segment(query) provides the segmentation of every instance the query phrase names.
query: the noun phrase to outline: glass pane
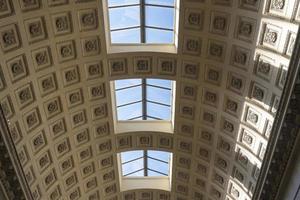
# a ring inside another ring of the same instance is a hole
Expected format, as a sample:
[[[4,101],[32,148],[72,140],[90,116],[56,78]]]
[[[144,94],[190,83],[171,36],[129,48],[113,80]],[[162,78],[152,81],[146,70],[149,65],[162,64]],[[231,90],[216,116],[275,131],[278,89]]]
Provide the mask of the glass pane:
[[[150,86],[147,86],[147,100],[148,100],[152,101],[169,105],[171,105],[171,90],[158,88]]]
[[[123,175],[125,175],[132,172],[139,170],[144,168],[144,162],[143,158],[139,159],[125,164],[122,164],[122,171]]]
[[[146,0],[145,3],[148,4],[163,5],[170,6],[174,6],[174,1],[176,0]]]
[[[147,115],[154,117],[159,118],[163,120],[171,120],[171,108],[169,107],[156,104],[147,102]]]
[[[148,156],[158,159],[162,160],[166,162],[169,162],[170,160],[171,153],[167,152],[159,151],[154,151],[150,150],[147,152]]]
[[[112,31],[111,34],[111,42],[112,44],[121,43],[139,43],[141,42],[140,33],[140,28],[136,28],[132,29],[129,29],[117,31]]]
[[[117,108],[117,114],[118,120],[127,120],[133,118],[142,116],[142,103],[140,102],[141,103],[137,103],[122,107]]]
[[[116,105],[118,106],[142,100],[142,90],[141,86],[136,86],[134,87],[125,89],[116,91]]]
[[[145,9],[145,14],[146,26],[151,26],[165,28],[174,29],[174,9],[172,8],[168,8],[153,6],[146,6]]]
[[[149,84],[153,85],[167,88],[171,89],[172,87],[172,82],[171,80],[157,79],[146,79],[147,84]]]
[[[146,43],[155,43],[170,44],[174,43],[174,32],[172,31],[160,30],[158,29],[146,28]]]
[[[127,87],[141,84],[141,79],[124,79],[120,80],[116,80],[115,83],[115,89],[118,89]]]
[[[131,27],[140,25],[140,7],[138,6],[128,6],[130,7],[113,8],[109,9],[109,13],[110,27],[111,30],[123,28]]]
[[[138,0],[108,0],[108,5],[109,7],[114,6],[126,5],[139,4],[140,1]]]
[[[165,163],[151,159],[152,158],[148,158],[148,168],[154,170],[165,174],[169,174],[169,165]]]
[[[164,176],[162,174],[154,172],[150,170],[147,170],[148,174],[148,176]]]
[[[126,152],[122,152],[121,155],[121,162],[123,163],[137,158],[142,157],[143,157],[144,153],[143,155],[143,151],[128,151]]]
[[[141,170],[132,174],[128,175],[128,177],[132,177],[134,176],[137,177],[135,176],[142,177],[144,176],[144,170]]]

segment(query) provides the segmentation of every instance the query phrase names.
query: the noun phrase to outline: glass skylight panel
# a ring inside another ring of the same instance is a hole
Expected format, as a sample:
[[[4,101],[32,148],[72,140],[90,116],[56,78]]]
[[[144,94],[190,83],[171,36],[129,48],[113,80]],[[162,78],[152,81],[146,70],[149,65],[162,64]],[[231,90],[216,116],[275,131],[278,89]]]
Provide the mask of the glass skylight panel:
[[[122,152],[121,155],[122,177],[132,177],[137,176],[141,177],[148,176],[169,176],[171,154],[172,153],[160,151],[144,150],[137,150],[139,151],[134,151]]]
[[[156,79],[124,79],[122,80],[118,80],[114,82],[115,88],[115,100],[117,116],[117,120],[166,120],[171,121],[172,102],[173,92],[172,85],[172,81],[168,80]]]
[[[175,11],[175,1],[173,0],[122,0],[119,1],[115,0],[108,0],[108,12],[111,41],[112,44],[121,44],[144,43],[152,43],[169,44],[174,43]]]

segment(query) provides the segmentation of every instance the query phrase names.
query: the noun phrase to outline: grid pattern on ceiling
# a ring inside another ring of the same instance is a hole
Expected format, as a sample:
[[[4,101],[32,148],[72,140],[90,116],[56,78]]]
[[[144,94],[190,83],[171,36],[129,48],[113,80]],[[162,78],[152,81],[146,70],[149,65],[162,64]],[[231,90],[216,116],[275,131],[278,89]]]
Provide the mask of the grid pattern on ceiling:
[[[171,120],[172,100],[172,81],[168,80],[158,79],[125,79],[121,80],[115,80],[115,94],[116,100],[117,116],[118,120]]]
[[[122,152],[121,154],[122,172],[122,176],[128,177],[129,176],[169,176],[171,153],[167,152],[159,151],[144,150],[140,150],[138,151],[134,151]]]
[[[132,0],[126,1],[108,0],[109,19],[111,35],[111,43],[154,43],[169,44],[174,43],[174,32],[175,6],[175,0]]]

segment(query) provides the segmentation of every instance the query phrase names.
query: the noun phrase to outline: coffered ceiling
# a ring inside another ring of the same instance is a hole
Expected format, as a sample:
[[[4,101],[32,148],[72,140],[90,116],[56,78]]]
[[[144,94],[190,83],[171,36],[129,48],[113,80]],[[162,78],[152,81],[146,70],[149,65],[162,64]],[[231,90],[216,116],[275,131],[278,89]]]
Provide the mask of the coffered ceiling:
[[[181,0],[180,5],[178,54],[143,52],[107,54],[102,4],[101,0],[0,0],[0,101],[9,126],[11,136],[30,191],[33,199],[67,199],[71,200],[80,199],[131,200],[135,199],[182,200],[198,199],[203,200],[240,199],[251,200],[284,84],[290,57],[292,53],[300,17],[297,0]],[[114,134],[110,81],[117,78],[149,77],[176,80],[175,130],[173,134],[160,132],[131,132],[119,134]],[[145,189],[120,192],[119,175],[116,153],[136,149],[156,149],[173,152],[172,191]],[[139,66],[135,60],[148,60],[147,65]],[[9,193],[9,199],[19,199],[17,193]],[[6,187],[14,188],[8,182]]]

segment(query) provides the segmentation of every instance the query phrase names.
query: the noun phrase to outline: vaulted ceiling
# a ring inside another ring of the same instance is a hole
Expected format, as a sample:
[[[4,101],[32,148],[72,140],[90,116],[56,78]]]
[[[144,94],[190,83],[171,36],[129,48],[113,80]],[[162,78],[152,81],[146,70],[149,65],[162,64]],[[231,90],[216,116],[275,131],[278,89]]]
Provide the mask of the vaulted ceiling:
[[[300,19],[299,1],[291,0],[181,0],[180,5],[178,54],[146,52],[107,54],[104,28],[102,0],[0,0],[0,100],[21,165],[33,200],[44,199],[103,199],[110,200],[157,199],[162,200],[217,199],[251,199],[259,173],[284,84],[288,66]],[[176,80],[175,130],[173,134],[160,132],[131,132],[119,134],[114,134],[110,81],[118,78],[149,77]],[[119,175],[116,153],[136,149],[156,149],[173,152],[172,186],[171,191],[145,189],[120,192]],[[138,66],[136,60],[148,60],[148,66]],[[18,199],[17,194],[10,193],[10,199]],[[8,183],[6,187],[14,188]]]

